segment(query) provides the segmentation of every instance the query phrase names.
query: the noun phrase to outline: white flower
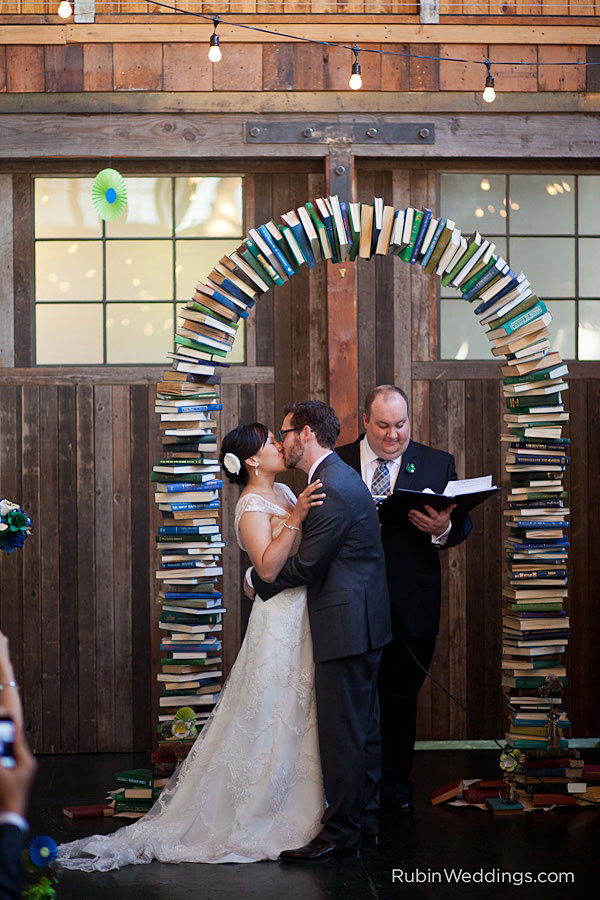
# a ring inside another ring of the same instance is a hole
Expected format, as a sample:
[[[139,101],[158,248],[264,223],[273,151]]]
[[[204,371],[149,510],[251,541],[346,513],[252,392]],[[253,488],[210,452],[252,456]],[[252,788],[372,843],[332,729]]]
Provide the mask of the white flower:
[[[235,454],[231,453],[226,453],[224,457],[223,463],[226,470],[231,474],[239,474],[241,467],[241,463],[239,459]]]
[[[19,509],[19,505],[11,502],[5,499],[0,500],[0,516],[5,516],[11,511]]]
[[[2,522],[0,522],[0,532],[4,532],[3,531],[8,529],[8,525]]]

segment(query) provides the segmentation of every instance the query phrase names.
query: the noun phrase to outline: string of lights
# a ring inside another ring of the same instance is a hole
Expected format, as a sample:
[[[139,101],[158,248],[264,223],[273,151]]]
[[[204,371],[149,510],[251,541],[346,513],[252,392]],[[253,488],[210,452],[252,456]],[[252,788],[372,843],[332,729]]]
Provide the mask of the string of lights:
[[[422,54],[407,53],[379,48],[361,47],[357,44],[350,45],[331,41],[320,40],[273,30],[260,26],[232,21],[227,17],[226,24],[233,27],[305,43],[349,50],[353,55],[349,84],[351,90],[360,90],[363,85],[359,53],[370,53],[382,56],[392,56],[400,58],[426,60],[447,63],[458,63],[485,66],[486,70],[482,99],[491,104],[496,98],[495,77],[492,73],[492,66],[589,66],[600,65],[600,61],[576,60],[554,61],[508,60],[480,60]],[[159,0],[144,0],[148,5],[167,10],[177,15],[187,15],[213,23],[213,33],[210,38],[208,56],[212,63],[219,63],[223,57],[217,28],[223,20],[222,16],[176,8]],[[72,7],[69,0],[62,0],[58,8],[58,14],[63,18],[69,18],[72,13]]]

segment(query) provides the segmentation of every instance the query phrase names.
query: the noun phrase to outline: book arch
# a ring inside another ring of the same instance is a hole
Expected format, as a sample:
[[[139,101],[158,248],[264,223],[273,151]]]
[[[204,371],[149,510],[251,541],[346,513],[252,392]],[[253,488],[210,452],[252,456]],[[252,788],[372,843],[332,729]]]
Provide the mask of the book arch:
[[[239,319],[247,318],[263,294],[293,277],[304,266],[312,268],[321,261],[343,262],[393,253],[405,262],[441,276],[442,285],[458,288],[487,332],[492,353],[501,363],[505,409],[506,470],[510,486],[506,497],[505,562],[502,617],[503,631],[502,687],[507,689],[511,723],[508,744],[517,748],[556,749],[567,744],[560,736],[569,725],[565,712],[559,712],[561,689],[566,682],[563,658],[567,643],[569,621],[563,608],[567,594],[568,506],[562,480],[567,465],[569,440],[561,433],[568,416],[563,405],[567,367],[549,344],[550,311],[537,297],[524,274],[516,274],[495,250],[495,245],[478,234],[466,238],[451,220],[433,218],[430,210],[395,210],[376,198],[373,205],[344,202],[330,196],[281,215],[282,224],[268,223],[251,230],[238,249],[219,260],[180,314],[171,366],[157,387],[156,410],[162,420],[163,456],[154,468],[155,498],[164,518],[156,537],[160,551],[159,586],[161,642],[160,711],[161,750],[174,744],[180,759],[212,711],[221,685],[222,618],[226,611],[219,587],[223,545],[220,528],[220,477],[215,429],[221,409],[218,372],[234,342]]]

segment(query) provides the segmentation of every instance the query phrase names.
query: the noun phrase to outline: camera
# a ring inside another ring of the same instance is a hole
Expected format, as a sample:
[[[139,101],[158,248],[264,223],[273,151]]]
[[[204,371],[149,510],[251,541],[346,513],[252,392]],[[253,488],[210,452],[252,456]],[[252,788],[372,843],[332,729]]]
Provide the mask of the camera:
[[[15,768],[14,748],[15,732],[15,724],[12,718],[4,715],[0,715],[0,766],[7,768]]]

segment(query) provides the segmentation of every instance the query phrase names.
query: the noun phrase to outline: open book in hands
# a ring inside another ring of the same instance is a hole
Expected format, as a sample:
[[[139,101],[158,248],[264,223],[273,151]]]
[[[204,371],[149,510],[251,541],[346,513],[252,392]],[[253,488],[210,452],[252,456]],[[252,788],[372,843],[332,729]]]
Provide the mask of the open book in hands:
[[[404,518],[410,509],[424,510],[425,506],[429,506],[439,511],[445,509],[452,504],[456,504],[458,513],[466,514],[489,497],[498,492],[499,488],[492,484],[492,476],[484,476],[476,478],[449,481],[442,494],[433,492],[430,488],[426,488],[422,491],[415,491],[407,489],[397,489],[379,504],[378,509],[382,523],[391,515],[396,519],[400,516]]]

